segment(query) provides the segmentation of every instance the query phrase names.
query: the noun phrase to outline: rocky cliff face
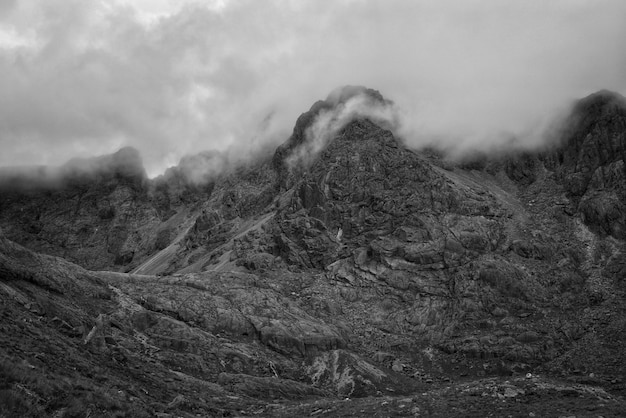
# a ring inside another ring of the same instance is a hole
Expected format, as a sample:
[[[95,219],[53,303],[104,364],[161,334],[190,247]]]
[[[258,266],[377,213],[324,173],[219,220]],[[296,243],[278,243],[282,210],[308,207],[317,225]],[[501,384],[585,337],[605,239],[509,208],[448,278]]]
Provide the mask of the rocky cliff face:
[[[582,99],[574,108],[566,124],[561,146],[547,159],[549,167],[555,170],[569,195],[574,199],[585,222],[593,227],[595,231],[622,239],[626,237],[626,98],[608,91],[601,91]]]
[[[181,174],[174,172],[153,181],[147,179],[139,154],[133,148],[125,148],[109,156],[85,160],[72,160],[62,167],[55,169],[11,171],[0,180],[1,199],[0,204],[0,224],[7,237],[37,251],[62,257],[91,269],[107,269],[127,271],[151,254],[167,245],[186,224],[190,206],[210,193],[211,184],[198,186],[190,182]]]
[[[6,411],[30,411],[34,415],[84,412],[107,415],[116,408],[134,416],[252,413],[275,416],[415,415],[460,416],[492,409],[515,415],[572,413],[591,406],[604,416],[624,409],[626,366],[623,347],[625,334],[626,247],[623,240],[625,107],[618,96],[601,91],[576,105],[558,148],[539,154],[527,154],[459,166],[407,148],[385,126],[357,115],[332,132],[334,136],[305,161],[300,158],[318,118],[358,95],[379,104],[387,103],[378,92],[357,87],[337,91],[299,117],[291,137],[274,154],[247,167],[236,167],[216,176],[197,166],[205,161],[224,162],[209,153],[184,162],[155,181],[146,179],[135,152],[127,150],[101,160],[107,164],[79,163],[81,176],[66,173],[53,186],[28,179],[29,188],[4,187],[0,209],[0,295],[3,301],[3,390],[14,399]],[[34,253],[29,249],[59,256],[97,272],[91,272],[61,259]],[[58,395],[69,390],[78,401],[74,404]],[[359,398],[348,408],[334,398]]]

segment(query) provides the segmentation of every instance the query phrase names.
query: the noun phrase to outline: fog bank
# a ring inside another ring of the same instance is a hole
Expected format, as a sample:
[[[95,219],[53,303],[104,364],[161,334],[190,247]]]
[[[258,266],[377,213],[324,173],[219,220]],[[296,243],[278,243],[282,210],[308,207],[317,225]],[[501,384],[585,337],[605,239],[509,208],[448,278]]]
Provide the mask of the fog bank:
[[[287,139],[299,114],[340,85],[356,84],[374,88],[396,103],[393,117],[402,119],[400,135],[410,146],[435,145],[457,152],[504,147],[515,137],[520,145],[531,147],[541,143],[543,128],[572,100],[603,88],[626,94],[626,54],[622,45],[626,35],[626,2],[605,0],[505,1],[314,1],[135,1],[25,0],[0,2],[0,147],[0,165],[61,164],[71,158],[110,153],[126,145],[138,148],[151,178],[178,162],[183,156],[209,150],[228,151],[244,158]]]

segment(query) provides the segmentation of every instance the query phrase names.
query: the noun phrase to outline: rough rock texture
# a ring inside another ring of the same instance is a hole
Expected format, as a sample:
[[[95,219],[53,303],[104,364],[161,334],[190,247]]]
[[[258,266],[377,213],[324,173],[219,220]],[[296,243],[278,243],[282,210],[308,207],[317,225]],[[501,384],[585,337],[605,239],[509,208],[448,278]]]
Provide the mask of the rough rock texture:
[[[306,148],[311,125],[323,110],[330,111],[356,95],[386,104],[379,92],[355,87],[336,91],[299,118],[292,136],[271,156],[215,174],[203,164],[225,164],[221,156],[209,153],[187,159],[158,179],[146,180],[135,153],[131,149],[79,166],[92,177],[63,175],[54,186],[21,174],[21,187],[4,187],[0,207],[0,296],[2,300],[2,392],[10,402],[0,405],[2,413],[34,416],[71,414],[154,416],[232,415],[293,416],[380,416],[385,415],[484,416],[486,409],[497,415],[615,415],[624,410],[626,367],[626,246],[624,242],[624,107],[619,97],[604,91],[581,101],[574,109],[558,148],[549,152],[489,157],[456,165],[431,153],[409,150],[385,127],[361,117],[348,120],[322,149],[298,165],[292,157]],[[60,256],[97,272],[31,250]]]
[[[63,257],[90,269],[130,270],[151,254],[168,245],[194,221],[189,217],[196,202],[210,194],[212,184],[197,186],[175,172],[152,181],[147,180],[138,152],[130,148],[125,148],[114,154],[88,160],[73,160],[60,168],[40,171],[46,176],[40,177],[37,171],[24,170],[11,173],[0,179],[0,223],[6,237],[38,251]]]
[[[279,175],[279,185],[284,188],[290,188],[293,184],[293,168],[287,161],[292,154],[311,140],[309,130],[319,116],[326,111],[331,111],[339,106],[343,105],[350,100],[358,96],[363,97],[368,104],[373,105],[389,105],[393,103],[386,99],[376,90],[370,89],[360,86],[344,86],[333,91],[325,100],[316,102],[309,110],[301,115],[296,122],[293,132],[288,140],[277,148],[272,159],[272,165]]]
[[[235,273],[207,273],[160,277],[108,272],[90,272],[59,258],[34,253],[0,236],[0,297],[2,308],[0,366],[2,370],[0,411],[8,416],[30,416],[91,414],[98,416],[117,414],[148,416],[173,410],[184,416],[226,414],[229,409],[263,407],[264,400],[318,398],[400,392],[416,388],[416,383],[389,379],[395,372],[380,369],[354,353],[336,354],[333,367],[342,367],[341,385],[337,376],[320,378],[325,353],[344,353],[339,348],[347,346],[346,331],[304,312],[297,302],[280,294],[265,280],[251,274]],[[369,382],[371,373],[388,378]]]
[[[626,98],[618,94],[602,90],[585,98],[576,104],[566,124],[565,133],[562,139],[563,145],[548,158],[549,167],[554,169],[563,183],[566,190],[576,202],[585,222],[597,231],[622,239],[626,238]]]
[[[61,256],[90,268],[102,268],[128,264],[136,253],[149,249],[148,239],[139,232],[158,222],[158,214],[148,203],[145,174],[136,150],[124,149],[113,155],[98,159],[70,162],[60,170],[62,174],[56,179],[56,184],[34,183],[27,189],[3,189],[0,210],[3,231],[7,237],[42,252]]]

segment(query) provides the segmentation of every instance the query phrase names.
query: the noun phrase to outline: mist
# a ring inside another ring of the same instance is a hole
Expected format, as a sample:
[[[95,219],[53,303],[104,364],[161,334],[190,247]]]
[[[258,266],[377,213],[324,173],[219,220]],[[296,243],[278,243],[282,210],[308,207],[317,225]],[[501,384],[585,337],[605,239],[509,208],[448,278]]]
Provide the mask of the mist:
[[[626,36],[626,2],[605,0],[505,1],[314,1],[136,1],[26,0],[0,2],[0,166],[61,164],[74,157],[82,158],[114,152],[127,145],[139,149],[149,177],[154,177],[183,158],[204,151],[225,152],[244,160],[287,140],[299,114],[340,85],[363,85],[377,90],[395,103],[392,111],[372,109],[377,118],[392,118],[404,143],[415,148],[434,145],[457,155],[478,150],[503,149],[513,142],[516,147],[537,147],[543,143],[545,128],[575,100],[603,88],[626,94],[626,53],[622,44]],[[363,103],[352,103],[316,126],[319,145],[347,118],[370,112]],[[221,170],[212,166],[201,173]],[[221,159],[197,159],[212,162]]]
[[[331,106],[320,110],[304,133],[305,137],[303,143],[298,146],[288,155],[286,163],[291,168],[303,165],[309,165],[312,161],[328,144],[350,121],[360,118],[366,118],[384,128],[399,132],[402,122],[397,109],[392,101],[373,96],[365,91],[359,91],[360,87],[350,86],[344,86],[333,91],[325,101]],[[343,98],[339,97],[346,91],[348,91],[347,97]]]

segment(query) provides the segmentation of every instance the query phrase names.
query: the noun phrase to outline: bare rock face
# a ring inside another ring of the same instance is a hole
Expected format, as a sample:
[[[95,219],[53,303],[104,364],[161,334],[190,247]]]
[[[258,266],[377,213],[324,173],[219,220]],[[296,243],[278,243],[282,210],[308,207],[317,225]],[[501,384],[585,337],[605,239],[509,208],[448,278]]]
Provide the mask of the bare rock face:
[[[289,188],[292,186],[292,169],[287,160],[297,149],[303,147],[308,142],[312,141],[311,135],[309,131],[318,118],[326,111],[331,112],[356,97],[362,97],[369,106],[375,105],[384,106],[393,104],[383,97],[378,91],[361,86],[344,86],[335,90],[328,96],[326,100],[316,102],[309,110],[301,115],[296,122],[293,132],[290,138],[276,149],[272,161],[273,168],[279,173],[279,186]]]
[[[567,121],[562,146],[549,157],[549,166],[556,170],[569,194],[578,202],[578,209],[584,217],[585,222],[598,231],[623,239],[626,237],[626,98],[612,92],[602,91],[589,96],[577,103]]]
[[[184,321],[195,324],[213,334],[224,334],[243,339],[256,340],[278,352],[302,357],[324,351],[344,347],[346,343],[341,331],[334,326],[326,324],[309,315],[298,306],[272,289],[267,282],[253,275],[241,273],[192,274],[179,279],[163,279],[155,283],[149,278],[152,288],[151,294],[145,299],[144,306],[155,312],[169,312]],[[140,299],[145,291],[144,287],[122,282],[118,284],[122,290]],[[178,303],[185,300],[184,306]]]
[[[226,163],[219,154],[207,153],[186,160],[156,180],[146,180],[136,153],[129,149],[93,162],[72,162],[74,173],[63,184],[37,183],[21,174],[28,187],[2,189],[0,211],[0,297],[3,303],[0,349],[6,389],[17,399],[34,399],[34,415],[79,413],[58,394],[72,393],[84,409],[93,404],[105,415],[117,409],[134,416],[257,414],[263,416],[419,415],[454,416],[479,407],[512,415],[536,409],[538,416],[587,410],[590,404],[605,416],[624,409],[625,351],[626,246],[624,242],[624,106],[617,96],[604,92],[585,99],[576,107],[560,146],[549,153],[513,155],[454,165],[428,153],[409,149],[393,135],[392,126],[357,113],[337,116],[357,96],[364,105],[390,106],[378,92],[359,87],[339,89],[298,118],[292,135],[273,155],[214,174],[205,165]],[[565,411],[559,401],[543,407],[564,391],[573,395],[575,408]],[[69,374],[74,378],[52,389],[41,384]],[[24,415],[24,405],[17,402],[11,413]],[[64,257],[67,261],[31,250]]]
[[[35,181],[24,177],[29,183],[28,188],[15,188],[6,183],[2,191],[3,198],[0,204],[0,215],[5,236],[39,251],[64,257],[90,268],[106,268],[125,265],[131,262],[136,253],[143,253],[148,247],[148,239],[140,233],[158,223],[158,215],[148,202],[147,189],[147,179],[137,150],[126,148],[114,154],[89,160],[73,160],[46,177]]]
[[[365,118],[350,122],[307,169],[294,176],[293,192],[273,220],[276,225],[273,233],[277,255],[298,268],[324,270],[326,278],[338,288],[343,303],[368,307],[367,316],[361,319],[376,332],[387,332],[394,335],[411,334],[432,341],[448,335],[473,303],[477,311],[473,314],[477,320],[484,316],[473,298],[486,288],[498,287],[500,279],[481,280],[479,271],[468,266],[480,265],[495,252],[507,251],[505,229],[513,213],[496,195],[464,178],[434,167],[424,158],[398,143],[391,132],[383,129]],[[507,306],[508,293],[492,292],[491,305]],[[506,267],[500,275],[508,280]]]
[[[173,174],[164,179],[148,181],[138,152],[131,148],[125,148],[114,154],[91,159],[73,160],[56,169],[36,170],[23,169],[9,172],[0,179],[0,191],[2,198],[0,205],[0,222],[7,237],[38,251],[63,257],[91,269],[130,270],[159,248],[167,247],[186,225],[190,206],[211,193],[212,184],[196,185],[183,176],[179,179]]]
[[[410,393],[417,389],[415,382],[401,374],[389,369],[383,369],[365,361],[357,355],[345,350],[332,350],[324,353],[311,359],[310,363],[307,367],[307,372],[315,386],[328,387],[332,392],[344,397],[360,398],[380,394],[383,386],[388,392],[390,388],[399,395]]]

